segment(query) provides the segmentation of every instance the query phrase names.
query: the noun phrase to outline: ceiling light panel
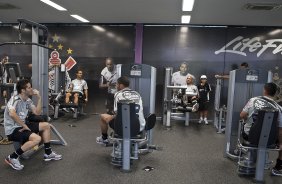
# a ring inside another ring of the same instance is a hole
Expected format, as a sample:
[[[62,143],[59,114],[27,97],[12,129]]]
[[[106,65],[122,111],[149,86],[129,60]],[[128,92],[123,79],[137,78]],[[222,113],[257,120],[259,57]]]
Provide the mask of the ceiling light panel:
[[[41,2],[45,3],[54,8],[60,11],[66,11],[68,10],[63,7],[49,0],[40,0]]]
[[[90,22],[90,21],[78,15],[70,15],[74,18],[75,18],[80,21],[86,23]]]
[[[194,0],[182,0],[182,11],[192,11],[193,9],[194,4]]]
[[[183,15],[181,18],[181,23],[186,23],[186,24],[190,23],[191,17],[190,15]]]

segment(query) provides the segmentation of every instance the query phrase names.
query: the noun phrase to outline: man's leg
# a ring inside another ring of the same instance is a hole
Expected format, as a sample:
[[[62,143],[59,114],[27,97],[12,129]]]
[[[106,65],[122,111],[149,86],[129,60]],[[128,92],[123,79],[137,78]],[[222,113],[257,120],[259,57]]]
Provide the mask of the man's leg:
[[[272,169],[272,175],[278,176],[282,176],[282,150],[280,151],[279,152],[279,153],[275,167]]]
[[[40,143],[41,139],[41,137],[40,136],[36,134],[26,130],[22,132],[18,131],[21,129],[19,128],[13,132],[13,134],[8,136],[9,140],[16,141],[22,143],[23,145],[14,152],[8,156],[5,160],[6,163],[10,165],[13,169],[18,170],[22,170],[24,166],[20,163],[18,158],[26,151],[30,150],[32,148]]]
[[[107,135],[108,129],[108,125],[111,120],[113,120],[114,116],[113,115],[105,114],[101,114],[100,118],[101,118],[100,124],[101,132],[102,135],[101,136],[96,138],[96,142],[100,144],[107,144],[108,142],[108,133]]]
[[[61,160],[62,159],[62,155],[56,154],[56,153],[52,151],[50,143],[50,139],[51,127],[49,123],[47,122],[40,122],[39,125],[39,132],[41,132],[42,139],[44,144],[45,151],[44,158],[45,161],[57,160]]]
[[[74,93],[74,101],[73,101],[75,105],[79,105],[78,104],[79,93]]]
[[[68,92],[67,94],[66,92],[65,103],[69,103],[70,101],[71,93]]]

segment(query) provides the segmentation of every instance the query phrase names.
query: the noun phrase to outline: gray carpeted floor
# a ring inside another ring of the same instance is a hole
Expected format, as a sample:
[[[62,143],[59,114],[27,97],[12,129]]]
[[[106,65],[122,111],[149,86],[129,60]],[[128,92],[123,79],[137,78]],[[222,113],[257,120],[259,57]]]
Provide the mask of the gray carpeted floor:
[[[4,163],[4,158],[13,151],[13,145],[0,145],[0,157],[2,160],[0,166],[0,184],[33,183],[49,184],[76,183],[84,184],[103,183],[107,184],[112,183],[157,183],[164,184],[181,183],[185,184],[190,183],[197,184],[209,183],[211,184],[252,183],[251,178],[242,178],[237,175],[236,170],[236,163],[223,157],[224,134],[216,134],[215,130],[212,125],[199,125],[191,122],[189,127],[185,127],[183,122],[172,122],[173,126],[171,130],[165,130],[163,126],[158,122],[154,130],[154,143],[164,149],[140,156],[140,160],[134,162],[131,173],[123,173],[117,168],[110,164],[110,159],[111,148],[101,146],[96,144],[95,139],[100,133],[98,124],[99,116],[95,115],[89,115],[77,121],[68,116],[63,117],[53,123],[68,142],[68,146],[53,146],[53,149],[59,153],[63,154],[63,160],[59,161],[46,162],[42,161],[43,149],[37,153],[29,160],[23,160],[22,162],[25,166],[24,170],[20,171],[15,171]],[[265,173],[266,183],[282,183],[282,178],[270,176],[268,169]],[[142,170],[146,165],[156,168],[148,173]],[[272,160],[276,158],[277,153],[271,154]],[[3,135],[3,127],[0,127],[0,134]],[[72,127],[68,125],[74,125],[77,127]]]

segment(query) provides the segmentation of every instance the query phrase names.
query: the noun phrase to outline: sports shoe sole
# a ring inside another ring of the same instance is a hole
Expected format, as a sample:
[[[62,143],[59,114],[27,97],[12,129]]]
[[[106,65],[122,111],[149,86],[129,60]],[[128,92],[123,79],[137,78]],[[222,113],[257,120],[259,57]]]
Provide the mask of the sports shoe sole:
[[[57,161],[62,159],[62,157],[58,158],[44,158],[44,161],[48,162],[49,161],[53,160]]]
[[[24,168],[22,167],[23,168],[18,168],[16,167],[6,159],[5,158],[5,163],[9,165],[14,169],[17,170],[22,170]]]
[[[277,173],[275,173],[275,172],[272,168],[271,173],[273,176],[282,176],[282,172],[281,174]]]

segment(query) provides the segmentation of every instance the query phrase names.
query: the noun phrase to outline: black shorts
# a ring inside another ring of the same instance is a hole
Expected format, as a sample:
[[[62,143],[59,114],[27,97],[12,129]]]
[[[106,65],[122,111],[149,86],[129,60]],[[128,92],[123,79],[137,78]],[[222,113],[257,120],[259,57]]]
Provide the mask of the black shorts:
[[[110,93],[107,93],[106,103],[106,107],[109,111],[113,111],[114,107],[114,94]]]
[[[209,102],[205,101],[207,102],[203,102],[199,101],[199,107],[198,111],[204,111],[208,110],[208,106]]]
[[[115,118],[113,118],[109,123],[109,127],[113,129],[114,129]]]
[[[37,133],[35,134],[39,133],[39,122],[35,122],[29,123],[29,122],[27,123],[26,124],[31,131],[27,130],[22,131],[24,132],[20,132],[18,131],[22,129],[22,127],[19,127],[14,130],[13,133],[7,136],[9,141],[21,142],[19,143],[23,144],[28,141],[30,136],[33,133]]]

